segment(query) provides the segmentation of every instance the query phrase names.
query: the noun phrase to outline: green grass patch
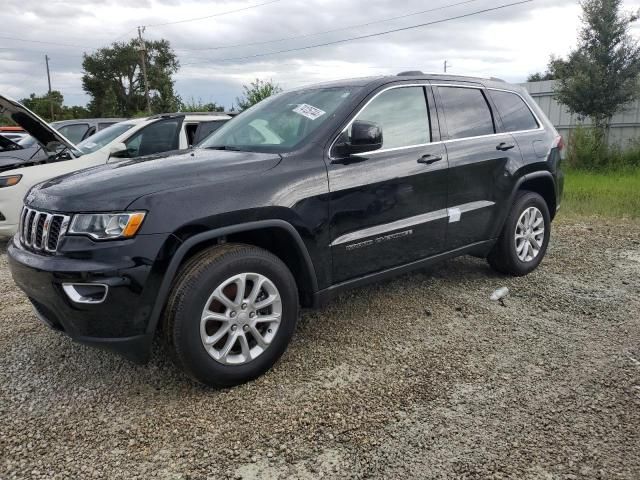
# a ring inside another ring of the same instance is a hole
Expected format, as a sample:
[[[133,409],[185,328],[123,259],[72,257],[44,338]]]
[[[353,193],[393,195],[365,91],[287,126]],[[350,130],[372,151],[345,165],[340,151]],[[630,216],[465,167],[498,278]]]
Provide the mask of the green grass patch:
[[[640,168],[629,168],[618,170],[604,170],[596,171],[571,169],[565,172],[565,184],[561,212],[565,215],[576,215],[583,216],[596,215],[608,217],[615,217],[640,218]]]

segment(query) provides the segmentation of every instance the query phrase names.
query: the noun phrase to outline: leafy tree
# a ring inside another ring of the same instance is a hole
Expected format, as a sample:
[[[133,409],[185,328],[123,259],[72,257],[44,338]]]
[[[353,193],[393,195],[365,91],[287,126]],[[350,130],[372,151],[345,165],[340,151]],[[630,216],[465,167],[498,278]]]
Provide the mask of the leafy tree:
[[[583,24],[577,49],[571,53],[560,72],[555,94],[558,101],[567,106],[570,111],[582,117],[591,117],[597,130],[602,132],[606,130],[612,116],[626,104],[637,98],[640,92],[638,88],[638,79],[640,72],[640,48],[629,32],[632,23],[639,19],[636,14],[625,13],[621,11],[621,0],[584,0],[581,4],[583,11],[582,20]]]
[[[236,102],[240,111],[247,109],[266,98],[282,91],[279,85],[272,82],[272,80],[263,80],[257,79],[253,82],[251,82],[249,86],[243,84],[243,93],[242,97],[236,97]]]
[[[185,102],[181,101],[179,110],[185,112],[224,112],[224,106],[218,104],[214,102],[204,103],[201,98],[196,101],[192,96],[191,99]]]
[[[38,95],[31,93],[29,97],[21,100],[20,101],[24,106],[35,113],[42,118],[48,121],[53,121],[54,119],[58,119],[63,108],[64,96],[58,91],[54,90],[50,94]],[[54,118],[51,117],[51,107],[53,105]]]
[[[54,90],[50,94],[38,95],[32,93],[29,97],[19,100],[23,105],[45,120],[50,122],[57,120],[62,120],[78,118],[88,118],[89,112],[86,108],[78,106],[63,106],[64,98],[61,92]],[[52,103],[54,116],[51,119],[51,107]]]
[[[83,59],[84,74],[82,78],[83,88],[92,98],[88,106],[94,116],[134,116],[140,112],[146,111],[145,89],[140,57],[139,40],[133,39],[128,42],[116,42],[91,54],[84,54]],[[172,76],[177,72],[179,65],[177,58],[168,41],[144,41],[151,110],[155,113],[174,111],[178,109],[180,100],[174,91],[174,81]]]
[[[526,81],[530,82],[552,80],[558,79],[564,75],[566,70],[568,67],[568,63],[564,60],[555,56],[551,56],[549,63],[545,72],[543,73],[537,72],[528,76]]]

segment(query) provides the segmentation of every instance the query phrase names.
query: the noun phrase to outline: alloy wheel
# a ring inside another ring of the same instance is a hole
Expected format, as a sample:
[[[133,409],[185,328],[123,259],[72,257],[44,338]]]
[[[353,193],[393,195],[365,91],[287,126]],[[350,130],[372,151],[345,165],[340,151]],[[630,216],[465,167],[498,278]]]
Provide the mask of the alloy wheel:
[[[543,213],[537,208],[532,206],[525,209],[520,216],[516,225],[515,234],[515,243],[516,253],[519,259],[524,262],[529,262],[536,258],[540,252],[544,241],[545,227]]]
[[[248,363],[264,353],[276,336],[282,316],[282,302],[280,294],[274,283],[263,275],[256,273],[242,273],[229,278],[220,284],[209,297],[203,309],[200,324],[200,333],[203,346],[209,355],[217,361],[226,365],[240,365]]]

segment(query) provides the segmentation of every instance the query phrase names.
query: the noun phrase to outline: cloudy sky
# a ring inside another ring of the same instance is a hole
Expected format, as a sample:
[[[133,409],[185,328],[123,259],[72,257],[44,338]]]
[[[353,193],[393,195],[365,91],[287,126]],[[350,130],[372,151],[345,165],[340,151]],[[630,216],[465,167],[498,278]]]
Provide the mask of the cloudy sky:
[[[84,105],[88,100],[81,87],[81,53],[134,37],[137,25],[146,25],[145,37],[152,39],[167,38],[176,51],[182,66],[176,77],[176,90],[183,98],[217,102],[229,107],[241,90],[241,86],[255,78],[271,78],[285,89],[315,82],[348,77],[391,74],[404,70],[442,71],[445,59],[451,66],[449,72],[467,75],[494,76],[517,82],[524,80],[527,74],[544,69],[550,55],[564,55],[576,44],[580,10],[576,0],[538,0],[439,23],[435,22],[517,2],[519,0],[406,0],[402,1],[382,0],[86,0],[2,0],[0,21],[0,92],[20,99],[32,92],[45,93],[47,88],[44,55],[49,55],[53,88],[63,92],[66,104]],[[431,25],[314,48],[305,47],[417,25],[427,23]],[[626,0],[625,9],[638,10],[640,0]],[[640,38],[640,26],[635,26],[634,35]]]

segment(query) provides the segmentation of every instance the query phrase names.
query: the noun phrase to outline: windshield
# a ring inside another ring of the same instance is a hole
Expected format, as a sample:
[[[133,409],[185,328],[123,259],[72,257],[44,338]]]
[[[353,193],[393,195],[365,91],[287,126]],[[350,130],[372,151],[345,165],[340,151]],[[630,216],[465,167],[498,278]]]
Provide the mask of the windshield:
[[[294,91],[273,96],[257,104],[237,117],[231,120],[203,141],[198,147],[205,148],[253,151],[278,152],[290,151],[327,120],[359,87],[331,87]]]
[[[77,145],[78,149],[85,154],[92,153],[98,150],[111,142],[122,134],[135,126],[135,124],[129,123],[119,123],[108,127],[81,142]]]

